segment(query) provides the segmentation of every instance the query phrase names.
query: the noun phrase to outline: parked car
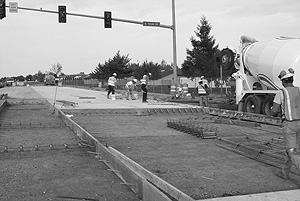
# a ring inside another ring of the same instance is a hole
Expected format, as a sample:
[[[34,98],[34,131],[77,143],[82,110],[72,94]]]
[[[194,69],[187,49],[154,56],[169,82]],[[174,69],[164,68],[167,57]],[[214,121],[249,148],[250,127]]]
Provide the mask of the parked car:
[[[14,82],[15,82],[13,78],[8,78],[6,81],[6,86],[12,86]]]

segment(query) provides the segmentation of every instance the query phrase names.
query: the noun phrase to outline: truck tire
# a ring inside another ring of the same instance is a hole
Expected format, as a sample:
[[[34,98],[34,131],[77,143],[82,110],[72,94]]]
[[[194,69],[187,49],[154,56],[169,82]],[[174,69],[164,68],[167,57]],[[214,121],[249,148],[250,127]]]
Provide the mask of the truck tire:
[[[262,113],[265,115],[272,116],[271,109],[273,105],[273,101],[274,97],[270,96],[268,96],[263,100],[262,105]]]
[[[244,110],[245,112],[252,113],[261,114],[262,106],[261,108],[262,104],[262,101],[260,97],[255,95],[250,95],[245,99]]]
[[[221,51],[221,56],[220,61],[223,68],[223,70],[228,71],[232,71],[230,70],[234,69],[234,55],[233,51],[228,48],[226,48]]]

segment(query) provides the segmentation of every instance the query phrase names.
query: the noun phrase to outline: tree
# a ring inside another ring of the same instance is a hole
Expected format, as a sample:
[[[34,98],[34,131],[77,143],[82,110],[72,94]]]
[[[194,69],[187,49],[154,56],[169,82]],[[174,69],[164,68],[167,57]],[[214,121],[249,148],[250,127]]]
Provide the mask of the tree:
[[[62,64],[61,64],[57,62],[57,64],[51,64],[52,68],[51,66],[50,71],[51,72],[56,76],[60,76],[59,75],[62,71]]]
[[[119,78],[123,78],[127,76],[128,76],[128,74],[132,73],[130,69],[129,68],[129,63],[131,59],[127,56],[129,55],[123,56],[120,55],[120,51],[118,51],[112,59],[110,59],[103,64],[99,63],[95,70],[91,73],[91,77],[94,78],[102,80],[104,79],[105,80],[109,78],[113,73],[117,73],[118,77]]]
[[[36,75],[37,80],[40,82],[44,82],[44,80],[45,74],[43,73],[39,70],[37,74]]]
[[[118,77],[119,78],[123,78],[127,76],[127,75],[131,73],[130,69],[129,68],[129,63],[131,59],[130,60],[129,55],[124,56],[126,55],[121,56],[120,53],[120,51],[118,51],[112,59],[110,59],[106,62],[105,63],[104,67],[106,68],[108,73],[107,78],[113,74],[113,73],[117,73]]]
[[[33,80],[33,76],[30,74],[28,75],[27,75],[25,79],[28,81],[32,81]]]
[[[197,26],[197,31],[195,33],[197,38],[191,36],[190,40],[193,47],[192,50],[187,49],[187,56],[182,65],[182,70],[184,75],[192,78],[201,76],[210,77],[214,78],[219,77],[219,69],[216,62],[216,54],[218,50],[218,45],[215,45],[215,40],[212,35],[210,37],[211,26],[205,16],[203,16],[200,21],[200,25]]]
[[[162,60],[160,66],[161,64],[161,71],[173,71],[173,69],[172,65],[168,64],[165,60]]]
[[[138,79],[140,79],[146,74],[151,73],[152,75],[150,79],[152,80],[156,80],[160,78],[161,76],[161,72],[163,69],[167,69],[171,68],[170,65],[165,64],[165,66],[163,66],[160,64],[159,63],[155,63],[152,61],[148,62],[147,60],[142,63],[143,64],[135,63],[130,64],[130,68],[133,73],[131,75]]]
[[[23,75],[20,75],[16,77],[16,80],[19,81],[25,81],[25,79]]]
[[[146,62],[145,60],[141,66],[142,70],[143,68],[143,73],[142,75],[150,73],[152,74],[150,78],[152,80],[156,80],[160,78],[160,72],[161,74],[160,68],[161,70],[161,65],[157,63],[151,62],[153,61],[149,62],[146,59]]]

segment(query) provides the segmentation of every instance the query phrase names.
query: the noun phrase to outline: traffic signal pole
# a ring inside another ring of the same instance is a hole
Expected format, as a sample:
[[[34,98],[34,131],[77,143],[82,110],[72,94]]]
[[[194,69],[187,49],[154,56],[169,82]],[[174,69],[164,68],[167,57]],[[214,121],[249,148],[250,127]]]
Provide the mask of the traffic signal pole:
[[[66,12],[66,15],[73,16],[89,18],[98,19],[105,19],[105,17],[92,15],[82,14]],[[29,8],[23,7],[19,7],[18,5],[18,9],[23,10],[34,11],[38,12],[53,13],[57,14],[60,12],[56,11],[46,10],[41,8],[39,9]],[[112,21],[116,21],[130,23],[144,25],[144,23],[143,21],[139,21],[123,19],[115,18],[111,18]],[[156,26],[158,27],[172,29],[173,29],[173,26],[160,24]],[[5,6],[8,7],[10,6]]]
[[[177,55],[176,38],[176,28],[175,11],[175,0],[172,0],[172,20],[173,26],[172,24],[173,38],[173,71],[174,83],[175,85],[178,84],[177,67]]]
[[[139,21],[123,19],[115,18],[111,18],[111,21],[115,21],[128,23],[137,24],[145,26],[150,26],[164,28],[169,29],[173,31],[173,74],[174,84],[178,84],[177,75],[177,56],[176,37],[176,30],[175,11],[175,0],[172,0],[172,25],[165,25],[158,22],[151,22]],[[89,15],[83,14],[74,13],[66,12],[65,14],[70,16],[74,16],[81,17],[97,19],[101,19],[105,20],[105,15],[104,17],[100,16]],[[57,11],[45,10],[41,8],[39,9],[30,8],[22,7],[18,6],[17,9],[24,10],[49,13],[59,14],[59,11]],[[4,7],[8,7],[10,6],[6,6]]]

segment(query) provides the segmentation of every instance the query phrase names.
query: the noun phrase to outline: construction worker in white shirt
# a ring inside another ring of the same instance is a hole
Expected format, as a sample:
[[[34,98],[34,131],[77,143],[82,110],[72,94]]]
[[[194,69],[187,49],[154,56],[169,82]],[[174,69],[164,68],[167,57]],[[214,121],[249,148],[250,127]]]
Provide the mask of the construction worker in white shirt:
[[[150,79],[149,77],[153,74],[149,73],[144,75],[143,76],[141,80],[141,88],[143,92],[142,101],[143,103],[147,103],[148,102],[147,99],[147,95],[148,91],[147,86],[149,83],[149,79]]]
[[[272,115],[274,116],[281,112],[281,115],[283,127],[283,134],[286,152],[286,160],[282,167],[280,171],[276,172],[275,175],[281,178],[285,179],[289,179],[289,174],[293,165],[297,168],[298,172],[300,172],[300,158],[299,145],[297,144],[297,140],[300,136],[300,92],[299,87],[294,86],[293,83],[294,71],[291,67],[287,70],[282,70],[278,76],[281,81],[284,88],[277,92],[274,98],[272,109]]]
[[[196,89],[195,89],[199,96],[199,105],[202,106],[206,106],[207,108],[208,104],[208,100],[209,90],[208,84],[203,82],[203,80],[200,80],[197,85]]]
[[[108,90],[107,97],[108,99],[111,92],[113,96],[115,93],[115,87],[117,80],[116,81],[117,74],[115,73],[114,72],[110,78],[109,76],[108,83]]]
[[[203,81],[203,84],[208,86],[208,80],[203,77],[205,76],[201,76],[199,81]]]
[[[132,92],[135,86],[136,86],[137,80],[138,79],[134,79],[126,83],[125,87],[126,89],[126,99],[129,100],[129,95],[130,95],[132,100],[134,99],[133,94]]]

